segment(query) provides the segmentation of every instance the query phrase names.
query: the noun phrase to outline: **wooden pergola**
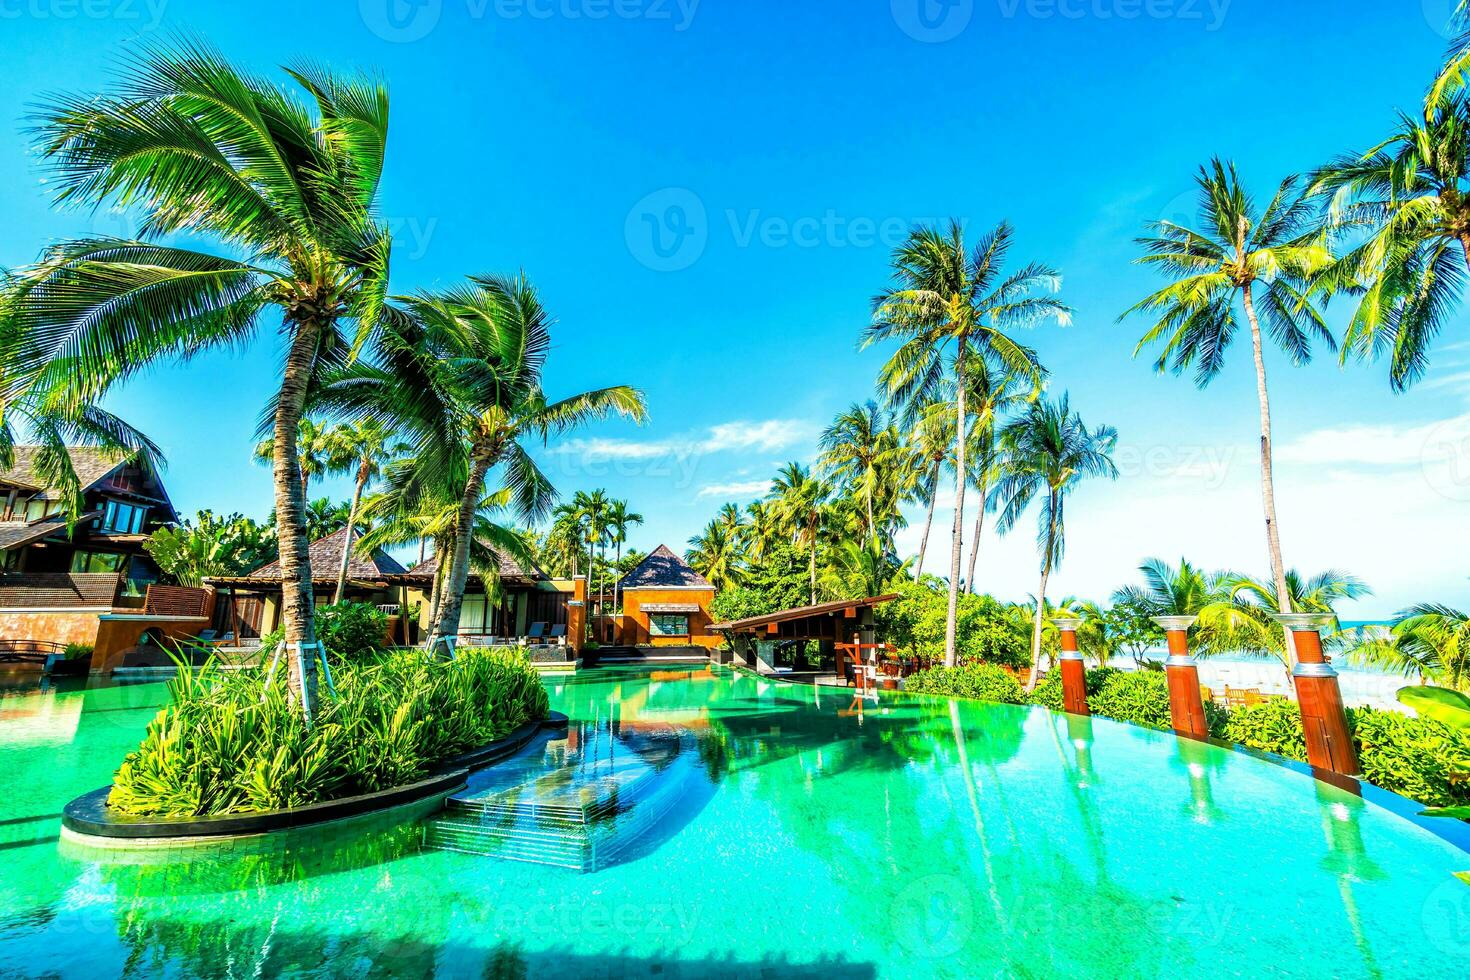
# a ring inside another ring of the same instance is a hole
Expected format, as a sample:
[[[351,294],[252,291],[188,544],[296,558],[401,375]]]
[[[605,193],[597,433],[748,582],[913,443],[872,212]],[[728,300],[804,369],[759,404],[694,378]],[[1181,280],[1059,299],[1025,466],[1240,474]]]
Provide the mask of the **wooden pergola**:
[[[711,624],[710,630],[720,632],[728,637],[736,655],[747,660],[747,666],[757,667],[770,662],[760,659],[761,643],[774,643],[815,641],[820,644],[822,664],[830,663],[839,677],[843,676],[846,657],[861,657],[863,650],[877,648],[874,638],[874,610],[876,606],[897,599],[897,592],[859,599],[842,600],[788,609],[733,621]],[[749,663],[752,654],[758,663]]]

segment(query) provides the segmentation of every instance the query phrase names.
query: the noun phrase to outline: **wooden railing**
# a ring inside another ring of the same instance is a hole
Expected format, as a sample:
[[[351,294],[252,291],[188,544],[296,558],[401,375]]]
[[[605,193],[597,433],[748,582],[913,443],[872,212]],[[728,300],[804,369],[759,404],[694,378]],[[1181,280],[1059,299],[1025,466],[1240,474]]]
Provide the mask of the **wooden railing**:
[[[201,618],[205,616],[210,594],[208,589],[151,584],[147,587],[144,603],[144,611],[145,615],[190,617]]]

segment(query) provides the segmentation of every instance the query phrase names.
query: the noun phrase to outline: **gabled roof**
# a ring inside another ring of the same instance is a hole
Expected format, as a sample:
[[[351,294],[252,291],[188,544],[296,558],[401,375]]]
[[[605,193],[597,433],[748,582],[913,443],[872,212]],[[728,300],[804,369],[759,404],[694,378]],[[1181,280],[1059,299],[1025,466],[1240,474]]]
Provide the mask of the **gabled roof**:
[[[536,581],[549,581],[549,576],[541,569],[534,564],[528,569],[511,556],[497,552],[495,556],[498,563],[500,576],[504,579],[520,579]],[[437,557],[431,557],[417,564],[403,575],[407,577],[431,581],[437,573],[438,561]]]
[[[126,455],[117,452],[90,447],[67,447],[74,468],[84,491],[96,485],[126,461]],[[36,464],[37,456],[43,447],[32,445],[17,445],[14,450],[14,464],[7,468],[0,468],[0,482],[15,484],[39,492],[45,499],[55,499],[60,495],[38,472]]]
[[[346,532],[345,528],[312,542],[309,548],[311,575],[314,583],[334,581],[339,570]],[[348,567],[348,578],[359,581],[379,580],[388,575],[400,575],[404,573],[402,565],[382,550],[375,551],[370,559],[360,556],[354,548]],[[279,560],[264,565],[248,574],[247,579],[279,582],[281,575]]]
[[[636,589],[676,589],[680,588],[701,589],[713,589],[711,583],[696,571],[681,557],[664,545],[660,545],[621,580],[621,588],[624,592]]]
[[[64,515],[57,514],[30,522],[22,521],[12,521],[0,522],[0,551],[8,551],[20,548],[42,539],[52,534],[66,529],[66,520]]]

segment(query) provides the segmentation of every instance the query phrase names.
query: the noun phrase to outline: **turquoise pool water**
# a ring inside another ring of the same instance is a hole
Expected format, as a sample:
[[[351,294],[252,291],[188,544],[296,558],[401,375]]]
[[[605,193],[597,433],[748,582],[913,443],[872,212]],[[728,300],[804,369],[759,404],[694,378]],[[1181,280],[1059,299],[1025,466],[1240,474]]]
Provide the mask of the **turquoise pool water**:
[[[1470,856],[1374,804],[1252,757],[1101,720],[1089,722],[1036,709],[891,696],[877,705],[852,702],[849,693],[775,684],[728,673],[600,670],[550,684],[553,706],[571,715],[584,755],[592,744],[627,752],[674,731],[699,754],[677,801],[613,863],[589,873],[423,847],[422,824],[413,818],[336,833],[310,832],[269,848],[246,844],[139,857],[97,853],[58,839],[60,808],[74,795],[103,784],[166,694],[162,684],[0,692],[0,976],[596,976],[600,977],[1205,976],[1465,977],[1470,971],[1470,888],[1451,873],[1470,869]]]

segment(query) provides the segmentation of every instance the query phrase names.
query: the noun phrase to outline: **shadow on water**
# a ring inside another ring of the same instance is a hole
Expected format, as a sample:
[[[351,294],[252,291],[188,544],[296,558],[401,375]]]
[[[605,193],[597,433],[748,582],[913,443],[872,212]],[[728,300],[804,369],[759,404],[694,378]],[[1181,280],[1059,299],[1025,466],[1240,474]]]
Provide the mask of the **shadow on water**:
[[[476,945],[458,938],[432,942],[413,935],[389,936],[335,929],[328,933],[269,925],[246,926],[231,922],[197,921],[169,916],[121,923],[120,937],[127,953],[123,977],[148,977],[177,970],[187,976],[291,976],[480,977],[489,980],[518,980],[531,977],[612,977],[657,976],[673,978],[822,978],[826,980],[864,980],[878,976],[876,965],[829,956],[804,964],[784,955],[742,960],[733,953],[714,957],[685,957],[675,949],[649,957],[623,952],[588,954],[563,947],[529,951],[514,943]]]

